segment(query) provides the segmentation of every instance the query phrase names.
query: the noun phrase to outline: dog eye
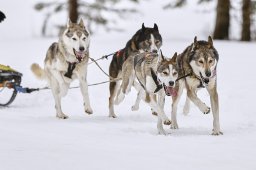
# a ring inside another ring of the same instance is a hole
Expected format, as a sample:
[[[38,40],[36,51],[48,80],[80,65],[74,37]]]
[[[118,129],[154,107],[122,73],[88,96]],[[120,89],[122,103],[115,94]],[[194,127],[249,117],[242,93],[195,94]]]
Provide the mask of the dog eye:
[[[156,39],[155,44],[159,44],[160,42],[161,41],[157,40]]]
[[[209,60],[210,65],[213,61],[214,60]]]
[[[163,73],[164,75],[168,75],[168,74],[165,70]]]
[[[177,72],[174,72],[173,75],[176,76],[177,74]]]
[[[71,38],[75,41],[78,39],[75,38]]]
[[[85,37],[81,40],[85,41],[87,39]]]
[[[199,60],[199,63],[203,64],[203,61],[201,60]]]

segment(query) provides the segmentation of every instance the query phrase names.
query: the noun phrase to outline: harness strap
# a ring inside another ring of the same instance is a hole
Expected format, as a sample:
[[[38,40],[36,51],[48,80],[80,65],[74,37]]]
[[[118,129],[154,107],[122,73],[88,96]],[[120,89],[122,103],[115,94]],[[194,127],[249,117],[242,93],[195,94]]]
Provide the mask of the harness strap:
[[[143,57],[139,59],[138,60],[138,55],[134,57],[134,65],[135,75],[139,83],[146,92],[146,88],[145,87],[140,80],[137,75],[136,66],[138,63],[143,61],[144,59],[144,57]]]
[[[77,63],[76,62],[72,63],[68,62],[69,66],[68,64],[68,69],[66,73],[65,72],[64,76],[67,77],[71,79],[72,73],[73,75],[73,71],[75,68]]]
[[[180,80],[181,79],[185,78],[192,75],[192,73],[189,73],[187,74],[177,78],[176,81],[176,82]]]
[[[159,83],[159,81],[155,72],[151,66],[150,71],[151,69],[151,75],[157,87],[156,88],[154,92],[155,93],[156,93],[163,88],[163,85]]]

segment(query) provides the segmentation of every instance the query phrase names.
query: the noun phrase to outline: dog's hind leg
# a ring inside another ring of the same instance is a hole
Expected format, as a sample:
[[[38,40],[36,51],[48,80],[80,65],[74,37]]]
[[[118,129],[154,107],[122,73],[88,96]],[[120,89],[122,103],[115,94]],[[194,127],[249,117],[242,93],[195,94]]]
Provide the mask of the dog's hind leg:
[[[188,115],[188,114],[190,110],[190,100],[187,95],[186,98],[185,104],[183,108],[183,113],[184,115]]]

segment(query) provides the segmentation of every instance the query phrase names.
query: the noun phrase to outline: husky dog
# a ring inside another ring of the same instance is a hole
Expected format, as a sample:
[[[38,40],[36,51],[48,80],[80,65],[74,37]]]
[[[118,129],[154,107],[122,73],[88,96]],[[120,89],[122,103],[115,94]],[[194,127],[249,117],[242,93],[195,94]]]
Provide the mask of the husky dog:
[[[89,57],[89,51],[90,35],[88,31],[85,27],[83,20],[81,18],[79,24],[73,23],[69,21],[66,28],[60,37],[59,41],[52,44],[49,48],[47,52],[46,57],[44,61],[44,70],[37,64],[32,64],[31,69],[34,74],[39,78],[47,80],[49,85],[51,89],[55,100],[56,115],[58,118],[65,119],[69,117],[63,113],[61,107],[61,98],[66,95],[70,84],[74,79],[78,78],[79,80],[81,92],[83,96],[85,113],[92,114],[93,112],[91,108],[88,93],[88,87],[86,78],[87,76],[87,65]]]
[[[123,64],[127,58],[129,58],[143,52],[150,52],[157,53],[162,45],[162,38],[159,32],[157,24],[154,24],[154,27],[152,28],[145,27],[143,22],[142,27],[142,28],[137,31],[133,37],[129,40],[124,48],[114,54],[109,68],[109,75],[113,78],[120,78]],[[109,106],[109,117],[111,117],[115,118],[117,116],[114,112],[114,99],[118,90],[120,87],[120,81],[116,81],[118,82],[110,82],[109,91],[110,89]]]
[[[165,95],[175,95],[173,87],[175,86],[175,82],[178,77],[178,74],[176,70],[176,61],[177,53],[170,59],[166,59],[162,54],[158,55],[157,53],[149,53],[148,52],[139,54],[134,57],[131,57],[126,60],[123,66],[122,73],[122,82],[121,87],[117,94],[115,101],[115,104],[118,104],[123,101],[124,95],[129,93],[132,83],[138,92],[136,103],[133,107],[134,110],[138,108],[139,103],[141,99],[148,103],[152,110],[156,111],[158,118],[158,122],[157,126],[159,134],[166,134],[162,126],[162,122],[166,125],[170,125],[171,121],[166,117],[164,110],[164,101]],[[138,82],[134,81],[137,79]]]
[[[177,106],[181,95],[184,88],[186,88],[187,92],[187,98],[184,110],[187,113],[189,110],[189,101],[191,100],[204,114],[208,114],[210,112],[210,108],[197,97],[197,91],[201,88],[206,88],[210,96],[211,105],[213,116],[213,130],[212,135],[219,135],[224,134],[220,131],[219,114],[219,106],[217,88],[217,77],[216,73],[217,65],[219,58],[218,51],[214,48],[213,43],[211,36],[209,36],[208,41],[197,41],[197,37],[194,38],[194,42],[184,50],[184,52],[180,54],[177,58],[178,67],[178,71],[179,75],[183,75],[185,77],[179,80],[176,84],[175,88],[177,92],[177,96],[172,96],[173,101],[172,106],[172,113],[171,117],[172,123],[171,127],[175,129],[178,128],[176,117],[177,111]]]

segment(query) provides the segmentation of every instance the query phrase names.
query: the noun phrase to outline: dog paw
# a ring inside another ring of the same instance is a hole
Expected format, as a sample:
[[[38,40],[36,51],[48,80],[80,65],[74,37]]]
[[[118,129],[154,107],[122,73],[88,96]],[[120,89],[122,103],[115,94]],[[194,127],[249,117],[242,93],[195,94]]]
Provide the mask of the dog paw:
[[[211,135],[217,136],[222,135],[223,135],[223,132],[219,131],[213,129],[212,131],[213,131]]]
[[[177,122],[172,121],[170,128],[173,129],[178,129],[179,128]]]
[[[171,121],[168,119],[163,121],[164,125],[171,125]]]
[[[85,112],[90,115],[91,114],[93,114],[93,110],[90,108],[85,108]]]
[[[68,119],[69,117],[63,113],[59,113],[61,114],[57,114],[56,117],[60,119]]]
[[[132,111],[136,111],[139,110],[139,106],[135,105],[134,104],[131,108]]]
[[[108,115],[110,116],[108,117],[113,118],[117,118],[116,114],[113,113]]]
[[[158,115],[157,112],[153,111],[152,110],[152,115],[157,116]]]
[[[204,114],[208,114],[210,111],[210,107],[209,107],[205,104],[204,103],[200,109]]]

